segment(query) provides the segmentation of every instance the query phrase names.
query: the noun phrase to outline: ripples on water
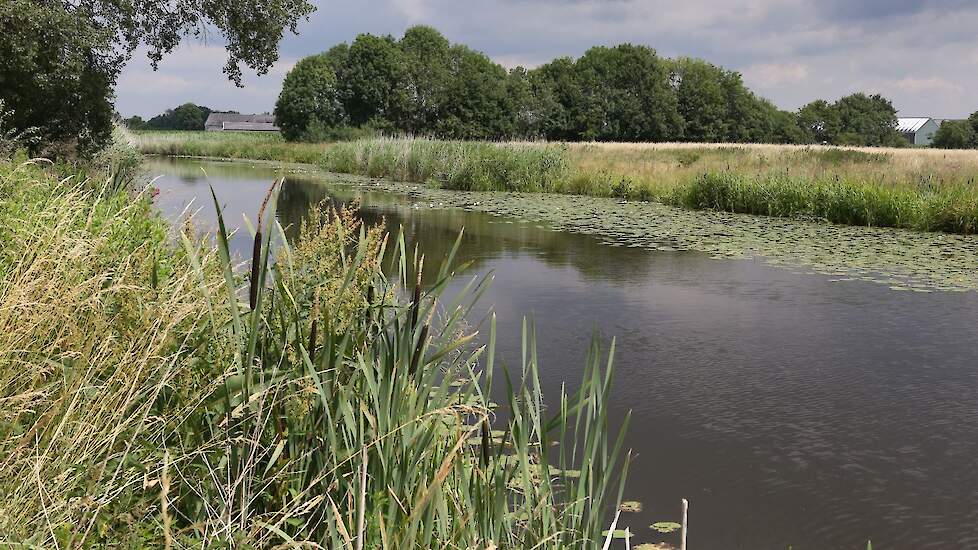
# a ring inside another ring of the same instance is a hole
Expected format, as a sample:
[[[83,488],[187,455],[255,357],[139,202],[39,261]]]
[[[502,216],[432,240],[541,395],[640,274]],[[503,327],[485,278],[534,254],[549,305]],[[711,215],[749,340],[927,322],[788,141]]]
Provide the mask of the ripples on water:
[[[965,548],[978,546],[978,480],[973,457],[978,456],[975,350],[978,294],[958,291],[975,288],[978,246],[975,238],[804,223],[734,215],[688,212],[660,206],[585,198],[456,193],[342,177],[332,180],[292,177],[283,190],[277,212],[282,225],[296,225],[311,205],[329,197],[341,202],[360,197],[364,218],[404,227],[408,240],[420,242],[429,259],[443,256],[463,226],[467,229],[460,260],[473,260],[473,273],[495,272],[495,282],[483,300],[499,317],[499,354],[511,363],[519,359],[519,319],[530,314],[537,322],[543,382],[551,394],[564,382],[577,381],[591,330],[617,337],[615,414],[634,410],[628,443],[637,453],[625,498],[644,501],[644,512],[623,517],[642,542],[660,540],[648,527],[651,522],[677,519],[679,499],[689,498],[692,548],[864,548],[867,538],[878,548]],[[196,196],[204,227],[212,220],[207,183],[213,184],[231,222],[245,213],[252,217],[275,171],[265,166],[161,161],[150,164],[152,174],[161,174],[159,206],[166,215],[176,215]],[[246,255],[246,239],[234,245]],[[889,287],[927,291],[898,293]],[[410,198],[387,191],[410,191]],[[479,211],[525,218],[491,216]]]

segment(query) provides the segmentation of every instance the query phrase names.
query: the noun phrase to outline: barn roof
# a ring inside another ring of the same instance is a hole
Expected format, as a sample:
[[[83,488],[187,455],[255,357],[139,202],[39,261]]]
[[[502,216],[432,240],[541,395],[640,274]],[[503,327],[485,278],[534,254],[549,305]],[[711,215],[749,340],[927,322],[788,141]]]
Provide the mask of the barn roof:
[[[905,133],[913,133],[919,130],[931,119],[928,117],[906,117],[906,118],[897,118],[897,131]]]

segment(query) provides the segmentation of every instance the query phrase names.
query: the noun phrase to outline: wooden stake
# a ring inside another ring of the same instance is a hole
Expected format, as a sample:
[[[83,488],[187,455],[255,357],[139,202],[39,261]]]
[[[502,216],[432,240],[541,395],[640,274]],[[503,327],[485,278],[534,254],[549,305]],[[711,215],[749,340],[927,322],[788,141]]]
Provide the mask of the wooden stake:
[[[680,550],[687,550],[687,523],[688,503],[688,499],[682,499],[682,514],[681,537],[681,545]]]

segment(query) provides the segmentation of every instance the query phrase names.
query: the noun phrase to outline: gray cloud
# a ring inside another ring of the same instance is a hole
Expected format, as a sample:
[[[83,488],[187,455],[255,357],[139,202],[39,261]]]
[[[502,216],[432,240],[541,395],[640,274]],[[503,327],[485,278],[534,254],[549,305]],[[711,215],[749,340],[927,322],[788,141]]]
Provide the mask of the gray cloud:
[[[119,81],[117,107],[121,113],[147,116],[186,101],[245,111],[267,111],[273,107],[283,76],[297,59],[354,38],[359,32],[399,35],[412,24],[429,24],[439,29],[452,41],[468,44],[507,66],[534,66],[559,56],[579,56],[590,46],[629,42],[650,45],[666,56],[694,55],[743,73],[748,85],[783,108],[793,109],[815,98],[833,99],[856,90],[884,93],[903,113],[948,117],[962,117],[977,109],[978,57],[973,30],[978,27],[978,7],[972,0],[737,0],[685,0],[680,3],[670,0],[485,0],[477,4],[455,0],[369,0],[353,3],[317,0],[321,9],[300,27],[300,35],[286,37],[281,46],[281,60],[268,76],[246,76],[244,89],[237,89],[219,72],[225,59],[219,43],[185,46],[152,73],[143,57],[134,59]]]

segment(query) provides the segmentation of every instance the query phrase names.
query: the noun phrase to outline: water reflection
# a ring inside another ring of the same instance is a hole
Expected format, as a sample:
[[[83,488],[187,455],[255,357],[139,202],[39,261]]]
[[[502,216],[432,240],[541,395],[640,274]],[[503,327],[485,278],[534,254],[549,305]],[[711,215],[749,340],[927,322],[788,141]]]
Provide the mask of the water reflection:
[[[460,260],[473,262],[472,275],[496,274],[478,317],[491,306],[499,317],[499,354],[512,363],[519,355],[519,324],[522,316],[533,315],[538,325],[543,383],[548,394],[577,379],[591,331],[618,338],[615,416],[635,410],[628,445],[638,452],[626,497],[645,502],[645,511],[626,519],[642,540],[654,540],[648,524],[675,517],[680,497],[691,499],[691,546],[698,548],[863,548],[868,538],[881,548],[961,548],[978,546],[978,473],[973,467],[978,445],[973,435],[978,427],[978,371],[974,367],[978,293],[899,293],[869,282],[834,282],[831,277],[798,273],[743,260],[715,260],[697,253],[659,252],[603,245],[593,237],[553,231],[506,218],[415,204],[411,199],[293,174],[279,197],[277,218],[291,233],[307,214],[309,206],[328,199],[340,204],[359,199],[364,219],[404,230],[409,247],[418,242],[432,270],[465,228]],[[159,182],[161,211],[176,214],[196,196],[203,226],[213,222],[207,185],[213,185],[231,225],[241,225],[242,213],[254,218],[266,186],[279,172],[270,166],[161,161],[150,170],[168,175]],[[247,238],[233,244],[242,256],[248,252]]]

